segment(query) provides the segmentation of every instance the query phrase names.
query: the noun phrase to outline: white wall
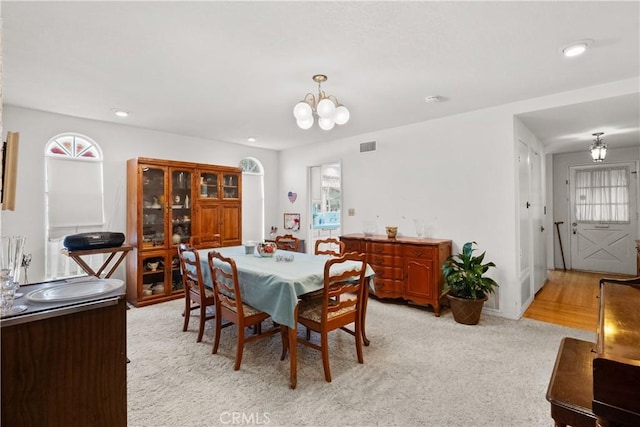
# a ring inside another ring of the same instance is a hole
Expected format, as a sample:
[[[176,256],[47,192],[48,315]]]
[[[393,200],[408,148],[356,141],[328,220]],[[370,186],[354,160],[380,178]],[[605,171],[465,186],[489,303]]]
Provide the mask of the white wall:
[[[44,207],[44,152],[46,143],[54,136],[66,132],[76,132],[90,137],[101,146],[104,156],[105,217],[108,231],[126,232],[126,162],[129,158],[146,157],[233,166],[237,166],[242,158],[250,156],[259,159],[265,170],[265,208],[267,224],[274,222],[277,208],[276,198],[278,177],[278,152],[234,144],[177,135],[86,119],[48,113],[5,105],[3,113],[3,130],[20,132],[16,206],[16,211],[2,211],[2,235],[18,234],[27,236],[26,253],[31,253],[33,257],[28,273],[30,283],[40,281],[44,279],[44,254],[45,240]],[[114,277],[124,279],[124,262]],[[76,182],[69,185],[83,185],[80,176]]]
[[[571,268],[570,242],[569,193],[569,188],[566,182],[569,178],[569,167],[574,166],[594,165],[586,146],[585,150],[580,152],[557,154],[553,155],[553,203],[554,207],[553,214],[553,222],[564,222],[559,225],[567,270]],[[640,160],[640,153],[636,147],[630,147],[617,149],[613,148],[608,149],[604,165],[611,165],[617,163],[625,163],[636,162]],[[554,229],[553,254],[553,267],[557,269],[563,269],[562,255],[557,234]],[[640,238],[640,235],[634,238],[636,239]],[[634,219],[638,222],[638,217]]]
[[[519,246],[516,223],[517,213],[517,161],[514,149],[514,115],[581,102],[638,92],[638,78],[524,101],[343,139],[324,144],[282,151],[280,159],[280,213],[289,212],[291,207],[286,197],[287,190],[298,192],[298,199],[295,204],[302,215],[302,223],[307,225],[310,218],[308,196],[306,192],[306,167],[341,160],[343,181],[343,212],[355,208],[355,216],[343,217],[343,233],[362,232],[363,219],[378,219],[379,226],[398,225],[400,234],[414,235],[413,218],[420,217],[433,226],[435,237],[452,239],[454,253],[466,242],[476,240],[480,250],[487,250],[487,259],[495,262],[498,267],[492,275],[500,285],[496,313],[505,317],[519,318],[523,307],[520,297],[518,256]],[[359,143],[377,140],[377,152],[359,153]]]
[[[105,153],[105,181],[106,215],[113,231],[123,231],[125,227],[125,162],[129,157],[144,156],[236,166],[241,158],[251,156],[258,158],[265,167],[266,228],[276,224],[280,229],[284,212],[301,212],[303,227],[310,222],[307,176],[308,166],[341,161],[343,182],[343,212],[354,207],[356,216],[343,216],[343,233],[361,232],[363,219],[377,218],[380,226],[397,225],[401,234],[414,235],[413,218],[423,218],[433,227],[434,237],[453,239],[455,252],[467,241],[475,240],[498,267],[492,275],[500,284],[496,314],[517,319],[521,314],[518,259],[517,212],[518,170],[514,147],[514,115],[522,113],[638,92],[638,78],[518,102],[392,129],[383,130],[322,144],[277,152],[41,112],[5,105],[3,129],[20,132],[17,211],[2,213],[2,234],[27,234],[27,251],[35,255],[28,274],[32,282],[43,276],[42,257],[44,245],[44,146],[51,136],[70,131],[86,134],[100,144]],[[377,140],[378,151],[359,154],[359,143]],[[288,190],[298,193],[298,200],[292,205],[287,198]]]

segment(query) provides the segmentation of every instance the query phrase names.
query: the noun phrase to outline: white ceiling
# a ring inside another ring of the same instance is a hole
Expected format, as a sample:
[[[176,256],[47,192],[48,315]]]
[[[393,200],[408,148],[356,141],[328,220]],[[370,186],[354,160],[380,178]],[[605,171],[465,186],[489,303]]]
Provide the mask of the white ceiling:
[[[3,34],[3,97],[6,104],[216,140],[280,149],[342,138],[472,110],[639,76],[640,2],[260,2],[2,2]],[[638,144],[638,97],[597,103],[522,115],[522,119],[554,151],[571,151],[586,144],[592,132],[634,127],[625,144]],[[349,108],[352,120],[327,132],[314,127],[306,131],[297,128],[291,109],[306,93],[318,91],[310,76],[322,72],[330,77],[322,88]],[[559,47],[584,38],[595,40],[589,52],[571,60],[558,54]],[[129,110],[133,115],[123,120],[111,114],[114,108]],[[440,103],[425,103],[425,96],[442,95]],[[256,143],[247,143],[249,135],[258,138]]]

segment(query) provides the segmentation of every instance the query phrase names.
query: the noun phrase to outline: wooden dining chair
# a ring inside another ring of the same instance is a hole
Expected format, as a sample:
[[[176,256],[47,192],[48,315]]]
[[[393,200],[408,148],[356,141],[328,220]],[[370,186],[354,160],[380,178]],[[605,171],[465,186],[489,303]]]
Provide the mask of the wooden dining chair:
[[[202,235],[192,235],[190,238],[190,246],[196,249],[202,249],[222,247],[220,234],[204,234]]]
[[[298,252],[299,246],[299,239],[295,237],[291,234],[276,236],[275,241],[277,249],[292,251]]]
[[[197,341],[201,343],[204,331],[205,322],[215,318],[215,313],[207,313],[207,307],[215,307],[215,300],[213,290],[205,286],[204,283],[198,251],[182,243],[178,245],[178,252],[183,280],[185,296],[185,303],[183,332],[187,331],[190,318],[191,311],[195,309],[199,309],[199,329]]]
[[[320,255],[343,256],[345,249],[345,243],[337,239],[333,238],[329,238],[323,239],[316,240],[315,244],[314,255]]]
[[[267,313],[263,312],[243,302],[236,264],[232,258],[225,257],[213,249],[208,255],[208,260],[214,289],[216,306],[216,335],[211,354],[216,354],[218,350],[222,328],[233,324],[237,324],[237,346],[234,370],[239,370],[241,363],[245,344],[281,332],[282,338],[282,349],[281,360],[285,359],[287,348],[287,340],[285,332],[278,326],[263,332],[260,324],[271,316]],[[253,327],[254,335],[245,336],[245,328]],[[222,318],[228,320],[226,324],[222,324]]]
[[[320,344],[313,343],[309,338],[297,340],[302,344],[321,351],[325,378],[327,382],[331,382],[331,376],[329,362],[328,333],[337,329],[342,329],[355,336],[357,358],[359,363],[363,363],[361,313],[365,291],[365,255],[353,252],[346,254],[339,258],[328,259],[324,268],[324,285],[322,297],[302,300],[299,304],[297,322],[310,330],[320,334]],[[351,261],[357,263],[353,268],[337,274],[335,267]],[[354,330],[350,331],[344,327],[353,323],[355,325]]]
[[[329,238],[325,239],[321,239],[315,241],[314,255],[329,255],[338,257],[343,255],[346,247],[345,243],[334,238]],[[302,299],[316,298],[322,295],[324,291],[325,290],[321,289],[301,296]],[[307,328],[307,340],[310,339],[310,333]]]

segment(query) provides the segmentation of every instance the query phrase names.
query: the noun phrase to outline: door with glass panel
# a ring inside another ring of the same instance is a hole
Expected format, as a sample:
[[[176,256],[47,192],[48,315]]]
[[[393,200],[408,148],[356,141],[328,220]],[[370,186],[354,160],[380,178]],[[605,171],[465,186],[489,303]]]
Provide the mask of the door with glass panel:
[[[314,252],[315,241],[319,239],[325,239],[330,237],[337,238],[341,233],[341,164],[337,162],[324,165],[309,167],[309,186],[311,219],[309,244],[306,246],[309,252]]]
[[[604,166],[570,167],[570,252],[572,269],[590,271],[629,274],[636,274],[636,260],[635,237],[637,233],[637,213],[636,198],[637,177],[635,164],[618,164]]]

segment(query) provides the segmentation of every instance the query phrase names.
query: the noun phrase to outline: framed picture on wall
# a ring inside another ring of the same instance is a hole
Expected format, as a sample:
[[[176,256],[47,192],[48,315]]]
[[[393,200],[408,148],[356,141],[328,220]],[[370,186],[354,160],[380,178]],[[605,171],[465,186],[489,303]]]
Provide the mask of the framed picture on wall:
[[[297,231],[300,229],[300,214],[296,213],[285,213],[284,216],[284,229],[288,230]]]

